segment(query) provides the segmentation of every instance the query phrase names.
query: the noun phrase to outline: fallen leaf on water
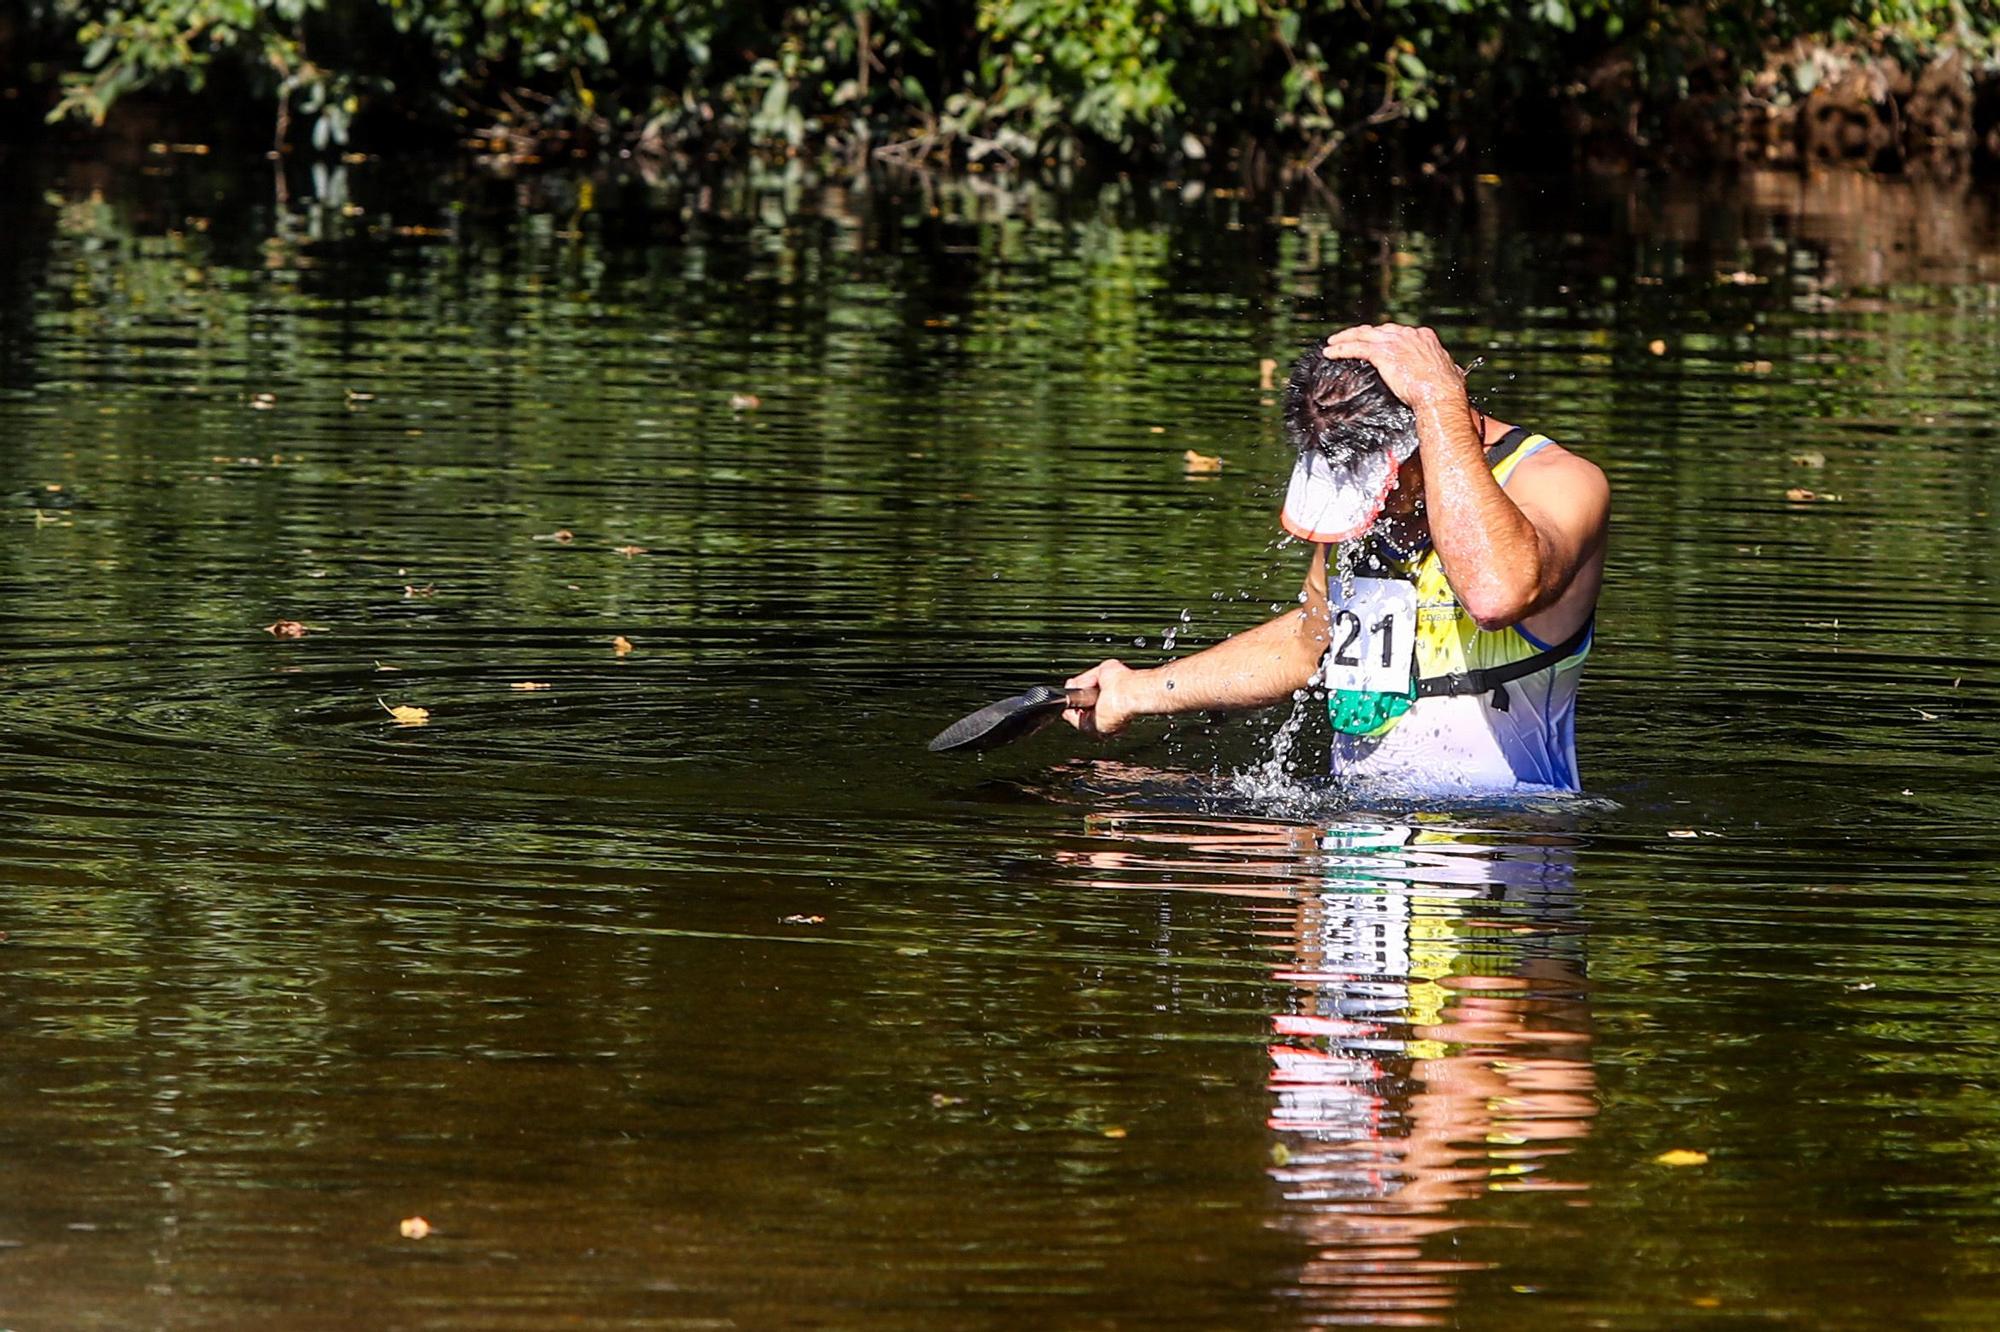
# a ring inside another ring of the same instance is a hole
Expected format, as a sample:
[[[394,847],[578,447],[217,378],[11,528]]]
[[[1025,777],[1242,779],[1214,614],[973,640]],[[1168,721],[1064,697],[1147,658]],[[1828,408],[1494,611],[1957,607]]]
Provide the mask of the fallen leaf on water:
[[[420,598],[427,598],[435,595],[437,590],[434,583],[420,587],[405,584],[404,595],[405,599]]]
[[[1293,1154],[1285,1144],[1280,1142],[1273,1144],[1270,1150],[1270,1157],[1274,1165],[1282,1168],[1289,1165],[1294,1158]]]
[[[401,668],[376,661],[373,668],[378,672],[400,672]]]
[[[1760,374],[1769,374],[1773,372],[1774,366],[1772,362],[1767,360],[1757,360],[1739,364],[1738,369],[1747,373]]]
[[[821,915],[794,914],[784,917],[782,923],[797,925],[817,925],[825,922],[825,917]]]
[[[648,548],[637,545],[624,545],[615,548],[614,552],[629,559],[640,554],[648,553]]]
[[[933,1092],[930,1096],[930,1102],[934,1108],[944,1108],[950,1106],[964,1104],[966,1098],[948,1095],[941,1092]]]
[[[276,406],[276,398],[274,394],[267,392],[252,394],[249,405],[254,410],[269,410]]]
[[[621,657],[630,654],[634,649],[634,645],[623,635],[613,637],[611,644],[614,654]]]
[[[1166,433],[1166,427],[1162,426],[1152,426],[1148,428],[1150,434],[1162,434]]]
[[[761,406],[761,399],[754,394],[734,393],[729,397],[729,405],[732,410],[739,411],[754,410]]]
[[[1939,714],[1927,711],[1921,708],[1913,706],[1913,710],[1920,719],[1927,720],[1938,720]]]
[[[1801,487],[1792,487],[1785,492],[1785,497],[1788,501],[1796,503],[1810,503],[1816,501],[1819,497],[1815,491]]]
[[[1274,377],[1278,362],[1271,358],[1264,358],[1259,361],[1259,389],[1264,390],[1270,390],[1274,388]]]
[[[1184,451],[1184,470],[1189,475],[1205,475],[1219,473],[1223,468],[1223,459],[1219,456],[1202,454],[1192,449]]]
[[[409,1239],[423,1239],[431,1233],[432,1227],[426,1219],[419,1215],[403,1219],[399,1224],[399,1230],[402,1237]]]
[[[1822,452],[1815,450],[1804,450],[1790,455],[1790,461],[1795,465],[1815,469],[1825,467],[1826,457]]]
[[[510,688],[517,691],[537,691],[551,688],[550,683],[533,681],[519,681],[511,683]]]
[[[1668,344],[1662,339],[1655,339],[1648,343],[1648,351],[1655,356],[1662,356],[1668,351]]]
[[[411,705],[401,705],[391,706],[378,697],[378,704],[385,709],[399,725],[418,726],[427,724],[430,717],[429,710]]]
[[[1698,835],[1697,831],[1692,829],[1673,829],[1668,832],[1669,838],[1688,839],[1696,838]]]
[[[1730,272],[1716,274],[1717,281],[1722,284],[1743,286],[1754,285],[1765,285],[1769,279],[1742,269]]]
[[[574,533],[567,529],[559,529],[554,532],[546,534],[537,534],[530,538],[537,541],[548,541],[560,544],[570,544],[574,539]]]
[[[1113,1126],[1102,1129],[1102,1136],[1109,1139],[1125,1139],[1128,1135],[1127,1129],[1121,1126]]]
[[[1696,1166],[1706,1164],[1710,1158],[1706,1153],[1688,1149],[1673,1149],[1654,1157],[1655,1163],[1672,1167]]]
[[[280,619],[264,627],[264,631],[277,638],[286,639],[297,639],[305,637],[308,631],[304,624],[294,620]]]

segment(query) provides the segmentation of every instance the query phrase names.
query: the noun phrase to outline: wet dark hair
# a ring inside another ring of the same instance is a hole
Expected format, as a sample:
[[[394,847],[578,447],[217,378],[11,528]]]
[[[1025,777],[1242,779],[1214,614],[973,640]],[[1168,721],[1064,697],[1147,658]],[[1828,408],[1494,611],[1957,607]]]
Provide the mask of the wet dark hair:
[[[1304,352],[1294,364],[1283,395],[1284,424],[1288,438],[1301,453],[1310,446],[1334,463],[1342,463],[1378,450],[1390,449],[1400,458],[1415,441],[1415,420],[1413,411],[1390,391],[1373,365],[1361,359],[1326,359],[1317,345]]]

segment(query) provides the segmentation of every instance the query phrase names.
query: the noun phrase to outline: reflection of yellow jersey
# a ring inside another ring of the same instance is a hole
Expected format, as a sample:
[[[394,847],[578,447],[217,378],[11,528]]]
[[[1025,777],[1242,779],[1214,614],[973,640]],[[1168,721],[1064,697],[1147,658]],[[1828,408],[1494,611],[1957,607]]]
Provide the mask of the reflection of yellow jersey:
[[[1323,669],[1334,736],[1333,772],[1435,790],[1578,789],[1573,723],[1575,693],[1593,633],[1589,622],[1562,644],[1541,643],[1519,626],[1483,631],[1457,600],[1434,546],[1404,553],[1378,538],[1371,543],[1356,577],[1346,581],[1330,566],[1328,596],[1333,631]],[[1486,451],[1494,477],[1503,487],[1519,464],[1552,442],[1517,427]],[[1390,662],[1398,625],[1413,619],[1407,684],[1399,673],[1392,688],[1369,676],[1369,667]]]
[[[1307,1012],[1277,1021],[1282,1040],[1271,1047],[1278,1098],[1270,1121],[1274,1127],[1338,1138],[1381,1138],[1385,1098],[1402,1071],[1385,1060],[1438,1058],[1450,1051],[1431,1032],[1444,1021],[1455,977],[1516,975],[1535,958],[1559,955],[1575,941],[1559,931],[1509,928],[1508,917],[1547,927],[1573,912],[1573,870],[1566,846],[1494,843],[1489,835],[1439,828],[1359,823],[1330,825],[1321,832],[1324,885],[1307,907],[1297,972],[1279,973],[1308,989]]]

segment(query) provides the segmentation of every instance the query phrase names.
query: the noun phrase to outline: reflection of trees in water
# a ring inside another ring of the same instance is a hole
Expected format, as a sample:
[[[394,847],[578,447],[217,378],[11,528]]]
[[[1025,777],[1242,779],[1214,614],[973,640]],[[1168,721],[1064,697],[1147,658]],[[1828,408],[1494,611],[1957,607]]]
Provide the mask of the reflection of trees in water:
[[[1294,988],[1270,1045],[1274,1179],[1285,1201],[1280,1224],[1303,1238],[1309,1249],[1286,1296],[1316,1319],[1415,1326],[1441,1321],[1456,1301],[1458,1275],[1484,1267],[1445,1248],[1441,1238],[1486,1222],[1485,1194],[1582,1191],[1555,1168],[1590,1128],[1596,1112],[1584,954],[1567,838],[1354,821],[1319,827],[1170,815],[1135,815],[1093,819],[1090,866],[1110,879],[1249,898],[1288,941],[1276,978]],[[1271,898],[1293,903],[1287,912],[1270,912]]]

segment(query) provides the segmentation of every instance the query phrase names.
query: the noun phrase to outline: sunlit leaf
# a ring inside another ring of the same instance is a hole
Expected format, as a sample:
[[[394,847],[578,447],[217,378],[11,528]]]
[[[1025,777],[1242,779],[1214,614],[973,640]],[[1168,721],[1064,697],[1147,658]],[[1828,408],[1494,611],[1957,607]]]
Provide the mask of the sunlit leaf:
[[[377,702],[399,725],[412,726],[427,725],[431,713],[426,709],[412,705],[389,705],[378,697]]]

